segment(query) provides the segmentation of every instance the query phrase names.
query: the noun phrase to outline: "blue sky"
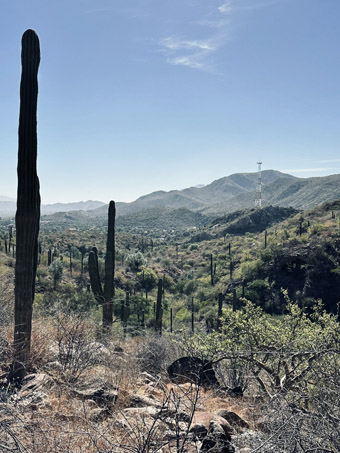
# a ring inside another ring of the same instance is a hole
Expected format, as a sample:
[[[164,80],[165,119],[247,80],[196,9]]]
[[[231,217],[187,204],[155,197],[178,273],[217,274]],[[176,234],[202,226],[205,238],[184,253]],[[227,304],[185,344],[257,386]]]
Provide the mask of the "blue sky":
[[[20,42],[22,33],[28,28],[36,29],[41,42],[41,62],[39,75],[38,128],[38,166],[43,203],[76,201],[88,199],[130,201],[151,191],[177,189],[209,182],[235,172],[257,171],[256,162],[261,158],[264,169],[272,168],[304,177],[340,173],[340,0],[10,0],[1,3],[0,35],[0,144],[2,168],[0,182],[0,195],[15,196],[20,69]]]

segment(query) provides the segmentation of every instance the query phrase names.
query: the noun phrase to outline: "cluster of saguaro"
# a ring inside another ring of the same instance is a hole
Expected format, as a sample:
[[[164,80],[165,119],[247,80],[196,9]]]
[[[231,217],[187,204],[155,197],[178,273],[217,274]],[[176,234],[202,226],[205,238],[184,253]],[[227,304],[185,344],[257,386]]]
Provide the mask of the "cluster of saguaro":
[[[39,180],[37,174],[37,120],[36,116],[37,108],[38,84],[37,77],[40,60],[40,49],[38,35],[32,30],[27,30],[22,37],[22,52],[21,56],[22,70],[20,89],[20,108],[19,125],[18,164],[17,168],[18,180],[16,222],[16,251],[15,280],[15,305],[14,328],[14,371],[20,375],[20,369],[29,361],[32,318],[32,307],[34,298],[35,284],[38,256],[38,239],[40,215],[40,203]]]
[[[90,251],[88,264],[89,270],[91,287],[96,300],[102,305],[103,311],[103,333],[107,333],[111,330],[113,319],[113,308],[114,286],[115,251],[115,220],[116,210],[114,201],[110,201],[108,212],[108,225],[107,242],[105,262],[105,266],[104,289],[102,286],[99,273],[98,262],[98,253],[95,247]]]
[[[84,265],[84,260],[85,254],[86,254],[88,250],[87,249],[83,244],[82,246],[78,247],[79,252],[80,250],[81,256],[81,277],[83,277]]]

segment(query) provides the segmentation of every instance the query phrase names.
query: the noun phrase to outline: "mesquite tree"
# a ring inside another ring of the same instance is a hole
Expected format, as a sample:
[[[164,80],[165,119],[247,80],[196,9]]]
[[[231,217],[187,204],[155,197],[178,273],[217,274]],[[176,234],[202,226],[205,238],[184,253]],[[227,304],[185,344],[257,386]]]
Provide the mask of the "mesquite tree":
[[[104,288],[103,288],[100,280],[98,264],[98,253],[94,247],[89,254],[89,270],[91,287],[96,299],[103,306],[103,333],[107,333],[111,330],[113,319],[113,308],[114,286],[115,251],[115,220],[116,210],[114,201],[110,201],[108,213],[108,225],[107,242],[105,262],[105,267]]]
[[[40,203],[39,180],[37,174],[37,120],[36,116],[37,108],[38,84],[37,77],[40,60],[40,49],[38,35],[32,30],[27,30],[22,36],[22,52],[21,56],[22,70],[20,89],[20,102],[18,158],[18,164],[17,168],[18,180],[16,222],[16,248],[14,338],[14,370],[28,363],[30,351],[32,312],[38,256],[38,241],[40,214]]]

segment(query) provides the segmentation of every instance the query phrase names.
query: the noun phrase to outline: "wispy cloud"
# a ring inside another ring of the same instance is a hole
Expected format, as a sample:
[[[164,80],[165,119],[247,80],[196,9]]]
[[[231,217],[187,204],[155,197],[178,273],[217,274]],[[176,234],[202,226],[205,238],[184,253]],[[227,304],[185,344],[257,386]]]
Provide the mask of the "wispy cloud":
[[[160,45],[167,49],[171,50],[171,51],[187,49],[189,50],[193,49],[208,50],[215,50],[216,46],[209,40],[192,40],[194,41],[186,40],[182,40],[177,38],[173,36],[170,36],[160,41]]]
[[[227,2],[225,3],[219,7],[218,8],[219,11],[223,14],[227,14],[231,13],[232,9],[231,3],[229,2]]]
[[[194,54],[189,56],[179,57],[169,58],[167,59],[168,63],[175,65],[180,65],[189,67],[195,69],[208,69],[208,67],[206,63],[202,61],[202,57],[201,53],[196,55]]]
[[[167,63],[174,65],[180,65],[196,69],[208,71],[213,71],[213,65],[209,62],[211,55],[221,47],[225,41],[225,37],[220,34],[216,34],[208,39],[192,39],[194,40],[185,39],[175,36],[170,36],[162,39],[159,43],[160,46],[167,56]]]
[[[195,20],[194,24],[199,25],[208,29],[208,38],[203,39],[197,36],[190,36],[173,35],[162,38],[158,43],[161,49],[166,55],[166,60],[169,64],[186,66],[195,69],[203,70],[218,73],[215,68],[215,60],[214,55],[229,42],[233,27],[233,19],[234,13],[238,13],[266,7],[280,0],[225,0],[221,0],[221,5],[209,7],[204,16]],[[204,33],[207,34],[207,29]]]

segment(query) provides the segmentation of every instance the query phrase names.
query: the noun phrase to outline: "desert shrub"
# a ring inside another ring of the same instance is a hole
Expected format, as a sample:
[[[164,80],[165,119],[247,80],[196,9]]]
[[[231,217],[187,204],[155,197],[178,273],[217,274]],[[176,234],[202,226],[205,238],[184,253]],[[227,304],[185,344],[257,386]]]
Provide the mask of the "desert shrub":
[[[69,382],[75,382],[87,369],[91,365],[95,362],[96,355],[99,346],[94,344],[95,334],[94,328],[90,326],[83,316],[58,313],[54,320],[57,349],[58,362],[61,364],[63,377]]]
[[[139,272],[141,268],[141,267],[146,265],[146,260],[143,254],[139,251],[137,251],[137,252],[129,254],[127,256],[125,260],[126,268],[131,271],[134,272]]]
[[[144,339],[142,343],[137,346],[136,355],[141,371],[145,371],[153,375],[159,374],[165,371],[168,365],[176,358],[177,352],[177,348],[168,338],[160,337],[149,337]]]

